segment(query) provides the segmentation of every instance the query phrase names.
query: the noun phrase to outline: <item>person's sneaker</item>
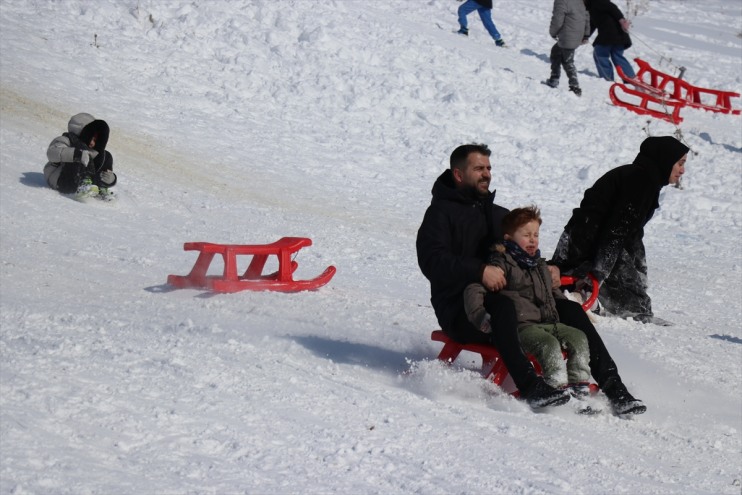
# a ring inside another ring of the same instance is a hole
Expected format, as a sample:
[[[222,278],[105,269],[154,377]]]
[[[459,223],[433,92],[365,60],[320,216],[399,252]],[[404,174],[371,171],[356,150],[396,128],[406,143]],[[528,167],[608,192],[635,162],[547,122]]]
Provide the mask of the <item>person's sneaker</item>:
[[[75,199],[80,200],[91,197],[97,196],[99,193],[99,189],[97,185],[93,184],[91,178],[85,178],[80,185],[76,191],[73,195]]]
[[[604,393],[609,400],[612,409],[615,414],[620,416],[642,414],[646,412],[647,408],[642,401],[635,398],[629,393],[625,386],[618,377],[610,377],[606,382],[602,388]]]
[[[604,410],[600,403],[592,399],[590,389],[589,383],[585,382],[568,384],[566,388],[570,395],[570,400],[568,404],[570,406],[574,409],[575,413],[583,415],[592,415],[601,413]]]
[[[542,83],[552,88],[557,88],[559,84],[559,80],[550,78],[545,81]]]
[[[523,395],[523,397],[532,409],[538,409],[549,406],[558,406],[567,403],[570,399],[570,394],[564,390],[554,388],[549,385],[539,376],[535,382]]]
[[[457,32],[457,34],[459,34],[463,36],[468,36],[468,30],[469,29],[461,27]]]
[[[578,97],[582,95],[582,92],[580,87],[576,86],[570,86],[569,89],[569,91],[573,92]]]
[[[103,187],[102,187],[100,188],[99,189],[99,198],[104,201],[114,201],[116,198],[115,193],[112,189]]]
[[[635,314],[631,318],[642,323],[647,324],[654,324],[660,326],[673,326],[673,323],[669,321],[655,316],[651,314]]]
[[[600,403],[596,401],[589,398],[580,399],[573,397],[571,397],[567,405],[577,414],[584,415],[594,415],[599,414],[603,412],[603,408]]]
[[[585,382],[576,383],[568,384],[567,389],[571,396],[577,399],[584,399],[590,396],[590,390],[589,383]]]
[[[495,41],[496,46],[501,47],[506,47],[506,45],[505,41],[501,38],[496,40]]]

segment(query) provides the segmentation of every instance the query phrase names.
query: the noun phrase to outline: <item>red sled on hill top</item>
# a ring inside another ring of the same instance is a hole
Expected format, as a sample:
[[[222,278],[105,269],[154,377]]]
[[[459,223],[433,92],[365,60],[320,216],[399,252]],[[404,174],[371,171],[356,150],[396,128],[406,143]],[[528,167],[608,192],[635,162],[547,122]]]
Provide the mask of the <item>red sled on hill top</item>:
[[[628,78],[619,66],[615,67],[624,83],[614,83],[609,90],[611,101],[616,105],[642,115],[648,115],[677,124],[681,123],[683,119],[679,115],[681,109],[687,106],[717,113],[740,115],[741,110],[732,107],[731,99],[740,97],[740,93],[697,87],[680,78],[662,72],[652,67],[646,62],[636,57],[635,61],[640,68],[635,78]]]

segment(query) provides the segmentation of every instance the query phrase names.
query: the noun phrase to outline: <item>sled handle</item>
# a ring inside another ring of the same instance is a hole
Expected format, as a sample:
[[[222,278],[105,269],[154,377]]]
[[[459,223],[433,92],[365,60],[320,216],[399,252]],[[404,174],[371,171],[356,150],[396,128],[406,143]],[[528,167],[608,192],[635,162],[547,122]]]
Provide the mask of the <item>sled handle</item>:
[[[590,296],[587,300],[583,302],[582,307],[584,311],[588,311],[597,300],[600,286],[599,282],[596,278],[592,273],[588,273],[587,278],[589,278],[592,284],[592,291]],[[580,280],[582,278],[568,275],[561,275],[560,282],[561,286],[573,284]]]

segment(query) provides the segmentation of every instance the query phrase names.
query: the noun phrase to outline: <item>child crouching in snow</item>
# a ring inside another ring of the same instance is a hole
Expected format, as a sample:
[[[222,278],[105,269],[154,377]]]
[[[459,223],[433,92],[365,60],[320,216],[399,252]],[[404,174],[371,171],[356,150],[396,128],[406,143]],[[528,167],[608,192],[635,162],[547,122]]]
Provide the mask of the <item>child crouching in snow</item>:
[[[116,184],[117,178],[113,171],[113,159],[111,153],[105,149],[109,138],[109,125],[87,113],[80,113],[71,117],[68,123],[68,131],[52,141],[47,150],[48,161],[44,167],[44,175],[50,187],[64,194],[73,194],[76,199],[95,197],[109,201],[113,199],[113,193],[110,189]]]
[[[501,293],[513,300],[517,315],[519,336],[523,351],[534,355],[542,367],[543,377],[548,384],[556,388],[568,388],[574,398],[584,398],[589,394],[588,381],[590,377],[588,338],[582,331],[559,322],[555,299],[566,299],[559,289],[552,287],[552,279],[544,259],[540,257],[539,242],[539,231],[542,220],[538,209],[534,206],[513,210],[503,217],[502,223],[505,241],[501,244],[496,244],[487,262],[503,270],[507,283]],[[488,315],[483,305],[486,289],[480,283],[468,285],[464,293],[465,310],[471,323],[486,333],[490,332]],[[563,348],[567,353],[566,364],[562,354]]]

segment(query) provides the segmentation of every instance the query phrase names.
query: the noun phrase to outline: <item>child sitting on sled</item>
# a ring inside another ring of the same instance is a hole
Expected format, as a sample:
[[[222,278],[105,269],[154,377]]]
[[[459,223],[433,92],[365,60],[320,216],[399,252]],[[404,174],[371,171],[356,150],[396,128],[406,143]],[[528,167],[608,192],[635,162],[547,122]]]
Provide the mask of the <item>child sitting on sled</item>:
[[[559,322],[555,300],[565,298],[558,288],[553,288],[552,279],[544,259],[540,257],[539,242],[539,231],[542,220],[538,208],[532,206],[513,210],[503,217],[502,223],[505,241],[494,246],[488,260],[488,264],[501,268],[508,283],[500,292],[513,300],[518,318],[518,331],[523,351],[534,355],[541,366],[544,380],[554,388],[568,388],[573,398],[582,399],[589,395],[588,381],[590,377],[588,338],[582,331]],[[488,315],[483,305],[486,289],[480,283],[468,285],[464,293],[465,310],[471,323],[486,333],[490,332]],[[567,351],[567,361],[563,359],[562,349]]]

